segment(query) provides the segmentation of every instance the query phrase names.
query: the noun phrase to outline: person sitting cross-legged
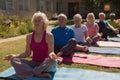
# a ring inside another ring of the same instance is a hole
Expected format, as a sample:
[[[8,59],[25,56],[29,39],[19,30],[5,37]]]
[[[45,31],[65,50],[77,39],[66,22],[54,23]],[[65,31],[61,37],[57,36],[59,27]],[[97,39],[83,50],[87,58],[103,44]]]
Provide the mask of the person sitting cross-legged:
[[[88,47],[79,45],[78,43],[77,45],[77,42],[75,38],[74,33],[72,29],[70,27],[66,26],[67,18],[67,16],[66,15],[61,13],[61,14],[58,15],[58,19],[59,25],[54,28],[53,28],[51,32],[53,33],[54,39],[54,50],[58,57],[61,56],[68,56],[72,53],[74,49],[80,50],[86,52],[88,51]]]
[[[104,38],[107,42],[108,40],[108,36],[110,33],[114,33],[118,32],[118,29],[116,29],[112,26],[110,25],[108,21],[105,20],[105,13],[101,12],[99,14],[99,20],[96,21],[97,25],[98,23],[99,29],[99,33],[102,34],[102,38]]]
[[[20,54],[12,54],[6,55],[4,59],[6,60],[10,60],[12,65],[14,68],[18,77],[22,79],[27,78],[34,77],[34,76],[38,77],[51,78],[51,74],[50,76],[49,72],[54,72],[56,71],[56,67],[57,61],[56,62],[57,57],[55,53],[54,52],[54,39],[52,34],[47,32],[46,29],[46,28],[48,25],[48,20],[46,15],[44,15],[46,14],[41,12],[38,12],[34,13],[34,14],[32,18],[32,22],[34,27],[34,29],[33,33],[27,35],[26,40],[26,48],[25,52],[24,52]],[[32,60],[27,60],[21,58],[26,58],[30,56],[31,54],[32,53],[33,53],[32,58]]]
[[[92,13],[88,13],[87,16],[86,20],[88,21],[84,24],[87,26],[88,30],[89,40],[91,41],[91,45],[95,46],[99,46],[97,43],[97,41],[101,40],[105,40],[104,39],[100,37],[103,35],[99,33],[99,28],[98,24],[94,22],[95,20],[95,15]]]

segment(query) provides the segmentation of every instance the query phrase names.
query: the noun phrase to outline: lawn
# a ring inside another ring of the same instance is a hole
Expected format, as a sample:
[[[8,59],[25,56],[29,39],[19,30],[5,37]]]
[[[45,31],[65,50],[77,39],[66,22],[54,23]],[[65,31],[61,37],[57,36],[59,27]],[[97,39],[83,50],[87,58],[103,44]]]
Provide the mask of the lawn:
[[[9,61],[3,60],[4,56],[8,54],[16,54],[24,52],[25,48],[25,39],[23,38],[24,39],[20,39],[18,40],[12,41],[1,43],[0,44],[0,72],[1,72],[6,69],[10,67],[11,66]],[[84,69],[88,69],[100,71],[111,72],[120,72],[120,69],[116,68],[107,68],[98,66],[83,64],[77,64],[71,63],[73,64],[69,63],[63,63],[60,65],[57,66],[60,67],[72,67]],[[102,56],[120,56],[120,55],[109,55],[105,54]],[[99,54],[92,53],[91,54],[97,55]]]

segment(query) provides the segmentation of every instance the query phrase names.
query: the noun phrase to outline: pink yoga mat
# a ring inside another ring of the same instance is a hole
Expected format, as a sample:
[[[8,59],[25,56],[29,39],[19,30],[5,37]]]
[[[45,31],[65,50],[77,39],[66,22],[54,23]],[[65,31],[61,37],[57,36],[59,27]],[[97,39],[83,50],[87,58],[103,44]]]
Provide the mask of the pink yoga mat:
[[[58,59],[64,62],[68,62],[79,63],[89,64],[101,66],[107,67],[111,67],[120,68],[120,57],[106,57],[99,55],[94,55],[88,54],[90,55],[86,54],[73,54],[72,56],[66,57],[59,57]]]
[[[99,41],[96,43],[100,46],[107,47],[120,47],[120,42],[116,42],[104,41]]]

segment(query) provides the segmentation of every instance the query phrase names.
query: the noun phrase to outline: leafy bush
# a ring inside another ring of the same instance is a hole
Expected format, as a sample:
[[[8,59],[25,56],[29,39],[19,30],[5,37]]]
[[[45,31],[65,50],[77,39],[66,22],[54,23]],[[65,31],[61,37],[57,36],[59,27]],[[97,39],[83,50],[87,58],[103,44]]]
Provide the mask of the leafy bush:
[[[17,29],[19,29],[19,33],[21,34],[25,34],[28,33],[27,27],[25,26],[21,26]]]
[[[32,23],[31,22],[31,18],[20,19],[19,17],[15,16],[9,16],[8,18],[4,17],[0,18],[0,37],[5,38],[11,37],[23,34],[29,33],[33,31]]]
[[[7,38],[7,33],[3,31],[4,32],[0,32],[0,37],[3,38]]]
[[[18,32],[18,29],[14,28],[10,28],[7,34],[8,34],[7,37],[12,37],[20,35]]]

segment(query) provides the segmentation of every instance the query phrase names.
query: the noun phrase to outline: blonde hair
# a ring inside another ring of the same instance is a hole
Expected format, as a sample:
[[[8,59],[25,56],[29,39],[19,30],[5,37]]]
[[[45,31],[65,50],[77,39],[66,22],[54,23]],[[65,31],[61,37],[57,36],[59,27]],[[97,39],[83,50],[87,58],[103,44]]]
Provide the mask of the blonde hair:
[[[34,13],[32,17],[32,23],[34,23],[34,20],[37,18],[42,18],[43,19],[44,27],[45,30],[48,25],[48,19],[45,13],[39,11],[35,13]]]
[[[86,20],[88,20],[89,17],[92,17],[95,21],[95,17],[94,13],[88,13],[87,16]]]
[[[65,20],[67,20],[67,16],[65,14],[61,13],[58,15],[58,19],[61,17],[65,18]]]

